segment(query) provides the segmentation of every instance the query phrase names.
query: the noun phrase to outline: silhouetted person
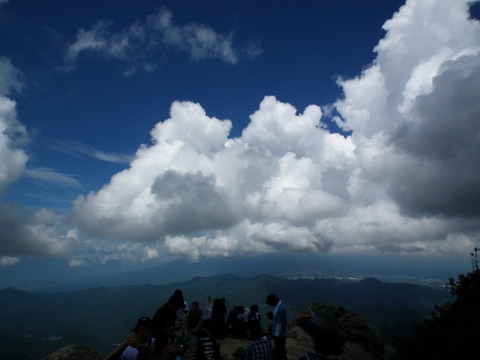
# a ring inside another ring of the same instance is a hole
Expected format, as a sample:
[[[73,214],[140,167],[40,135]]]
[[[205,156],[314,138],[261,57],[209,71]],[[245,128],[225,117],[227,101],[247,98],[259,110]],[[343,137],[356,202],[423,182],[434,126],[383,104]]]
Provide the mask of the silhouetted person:
[[[276,294],[272,293],[267,296],[266,303],[267,304],[273,307],[273,315],[272,334],[274,346],[274,360],[287,360],[286,349],[287,327],[287,314],[285,306],[280,299]]]
[[[147,360],[174,360],[174,344],[175,338],[173,334],[168,332],[164,332],[159,334],[157,338],[155,339],[155,343],[150,352],[148,356]]]
[[[226,334],[226,316],[224,303],[222,303],[222,299],[216,298],[213,303],[211,321],[211,331],[213,336],[219,338],[224,338]]]
[[[147,317],[142,317],[138,319],[133,331],[133,334],[125,338],[116,350],[105,359],[108,360],[145,360],[147,355],[150,351],[154,340],[152,339],[153,323],[151,319]]]
[[[209,295],[206,302],[204,307],[203,310],[204,319],[203,320],[203,328],[209,330],[211,330],[211,322],[212,310],[213,306],[211,296]]]
[[[199,305],[199,301],[192,301],[190,309],[186,316],[187,333],[191,338],[196,339],[204,334],[202,330],[203,317],[203,313]]]
[[[175,324],[177,317],[176,313],[178,309],[185,306],[182,290],[176,290],[166,303],[158,309],[155,313],[153,317],[153,321],[154,337],[158,337],[159,334],[166,332],[173,332],[174,330]]]
[[[248,338],[254,339],[259,337],[262,335],[261,318],[259,311],[259,308],[257,304],[253,304],[245,315],[244,317],[246,328],[246,334]]]
[[[226,322],[227,327],[227,331],[231,334],[235,336],[244,336],[245,324],[243,319],[244,307],[242,306],[234,306],[228,314]]]

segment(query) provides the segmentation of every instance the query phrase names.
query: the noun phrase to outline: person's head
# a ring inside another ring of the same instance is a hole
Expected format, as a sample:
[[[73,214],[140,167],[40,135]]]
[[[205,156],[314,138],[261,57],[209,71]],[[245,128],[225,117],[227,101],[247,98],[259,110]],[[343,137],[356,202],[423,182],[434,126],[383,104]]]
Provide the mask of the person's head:
[[[250,311],[254,313],[258,313],[259,312],[259,308],[257,304],[254,304],[250,306]]]
[[[194,311],[199,309],[200,307],[199,302],[197,301],[193,301],[191,304],[191,310]]]
[[[273,307],[277,305],[278,301],[280,300],[278,296],[276,294],[272,293],[267,296],[265,303]]]
[[[180,308],[184,309],[186,307],[183,295],[183,293],[181,290],[177,289],[172,295],[169,299],[168,303],[171,308],[175,310],[177,310]]]
[[[135,335],[140,343],[143,343],[148,341],[152,335],[153,329],[153,321],[148,317],[142,317],[138,319],[136,324],[133,330],[135,334]]]

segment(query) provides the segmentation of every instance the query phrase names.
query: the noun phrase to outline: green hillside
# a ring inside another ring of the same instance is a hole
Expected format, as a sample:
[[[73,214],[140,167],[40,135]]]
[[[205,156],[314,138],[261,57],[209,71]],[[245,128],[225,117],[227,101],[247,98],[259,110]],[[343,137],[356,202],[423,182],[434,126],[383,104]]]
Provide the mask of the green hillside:
[[[0,291],[0,353],[6,355],[1,349],[29,348],[51,352],[55,346],[60,347],[73,335],[78,334],[85,339],[85,343],[92,345],[105,354],[129,332],[137,318],[141,316],[152,316],[158,307],[162,305],[176,288],[182,289],[187,303],[198,299],[202,304],[209,294],[212,298],[225,297],[228,310],[235,305],[249,306],[255,303],[259,305],[262,315],[270,310],[264,302],[267,293],[276,292],[286,304],[291,318],[299,311],[313,302],[333,303],[349,309],[365,319],[384,339],[388,343],[391,336],[408,330],[410,325],[432,311],[435,304],[442,304],[451,298],[446,291],[410,284],[395,284],[382,282],[375,279],[367,279],[357,282],[344,282],[332,279],[304,279],[294,280],[266,275],[248,278],[225,274],[206,277],[198,277],[183,283],[157,286],[147,285],[130,286],[111,288],[106,287],[66,293],[48,294],[7,289]],[[11,342],[14,337],[26,343],[21,346]],[[54,337],[62,339],[54,342],[42,340]]]

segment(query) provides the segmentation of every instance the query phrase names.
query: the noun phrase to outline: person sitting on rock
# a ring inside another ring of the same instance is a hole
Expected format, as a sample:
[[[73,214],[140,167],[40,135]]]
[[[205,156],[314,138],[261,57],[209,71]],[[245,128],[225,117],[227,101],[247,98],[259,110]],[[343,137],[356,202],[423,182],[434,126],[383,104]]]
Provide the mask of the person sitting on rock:
[[[150,351],[146,360],[172,360],[176,359],[174,349],[175,336],[171,333],[167,332],[162,332],[156,339],[155,344],[151,347]],[[181,360],[181,356],[178,356],[178,359]]]
[[[247,345],[244,360],[273,360],[273,351],[270,339],[266,336],[262,336],[261,333],[253,333],[252,339],[250,341]]]
[[[152,320],[148,317],[142,317],[138,319],[133,331],[133,334],[125,338],[120,345],[111,355],[106,358],[106,360],[135,360],[146,359],[147,356],[155,340],[152,338],[153,326]]]

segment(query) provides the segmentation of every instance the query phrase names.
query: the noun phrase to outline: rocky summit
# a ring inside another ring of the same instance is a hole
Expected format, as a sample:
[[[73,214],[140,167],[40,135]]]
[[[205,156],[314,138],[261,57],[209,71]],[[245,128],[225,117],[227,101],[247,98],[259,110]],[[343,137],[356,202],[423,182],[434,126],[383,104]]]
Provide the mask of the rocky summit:
[[[290,323],[289,336],[287,340],[287,348],[289,360],[293,360],[314,349],[313,340],[299,325],[302,319],[309,318],[312,313],[316,313],[322,310],[330,313],[336,317],[339,323],[339,331],[341,336],[345,341],[341,354],[342,360],[383,360],[385,349],[382,339],[372,331],[364,321],[355,315],[349,312],[344,307],[336,307],[330,304],[314,303],[304,310],[300,311]]]
[[[383,360],[385,351],[384,345],[382,341],[368,326],[365,322],[354,314],[341,307],[337,307],[330,304],[314,303],[297,314],[290,322],[290,326],[286,345],[288,358],[290,360],[296,360],[303,355],[314,350],[314,343],[312,337],[300,327],[300,322],[304,319],[309,318],[312,313],[316,313],[320,311],[325,311],[333,315],[338,320],[340,336],[345,340],[341,355],[342,360]],[[96,350],[90,347],[82,345],[70,345],[59,350],[42,360],[98,360],[102,358]],[[236,357],[232,354],[239,348],[246,348],[248,339],[227,337],[226,338],[217,340],[220,345],[220,352],[224,360],[230,360]],[[194,360],[195,349],[190,347],[195,345],[191,344],[185,348],[184,360]]]
[[[52,354],[41,360],[102,360],[102,357],[96,350],[89,346],[85,345],[69,345],[58,350]]]

